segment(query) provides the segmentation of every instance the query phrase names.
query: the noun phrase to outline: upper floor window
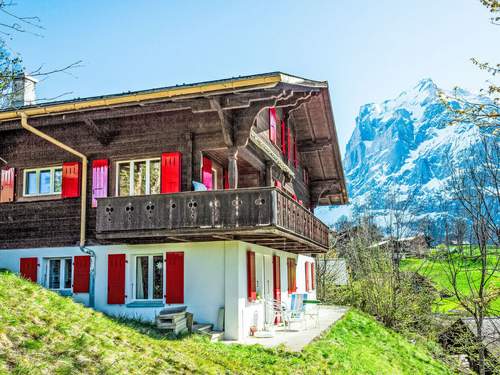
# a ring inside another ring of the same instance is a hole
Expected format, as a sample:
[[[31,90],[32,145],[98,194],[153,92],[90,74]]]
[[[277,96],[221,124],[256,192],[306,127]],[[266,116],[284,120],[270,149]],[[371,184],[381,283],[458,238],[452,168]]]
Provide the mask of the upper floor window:
[[[37,196],[61,194],[62,185],[62,166],[57,166],[55,167],[50,167],[24,170],[24,196]]]
[[[139,195],[160,194],[160,158],[153,159],[149,159],[120,162],[117,163],[117,196],[123,196]]]

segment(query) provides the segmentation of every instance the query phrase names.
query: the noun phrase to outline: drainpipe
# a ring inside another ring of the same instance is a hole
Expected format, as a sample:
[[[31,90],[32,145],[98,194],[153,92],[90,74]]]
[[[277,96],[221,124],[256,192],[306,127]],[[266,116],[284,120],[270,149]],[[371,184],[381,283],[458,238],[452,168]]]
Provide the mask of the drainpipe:
[[[32,133],[81,159],[82,164],[81,187],[81,205],[80,228],[80,239],[79,246],[81,251],[91,256],[91,264],[89,292],[89,304],[91,308],[94,304],[95,264],[95,251],[85,248],[86,236],[86,218],[87,184],[87,173],[88,161],[86,156],[54,138],[44,133],[28,124],[28,116],[23,112],[19,112],[21,120],[21,127]]]

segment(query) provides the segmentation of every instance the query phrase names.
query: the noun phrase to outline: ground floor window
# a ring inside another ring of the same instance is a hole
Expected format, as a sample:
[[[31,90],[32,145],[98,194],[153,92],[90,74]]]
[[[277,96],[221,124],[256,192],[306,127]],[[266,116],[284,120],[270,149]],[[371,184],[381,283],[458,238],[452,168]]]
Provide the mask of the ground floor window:
[[[55,258],[47,260],[47,280],[48,288],[57,290],[68,289],[72,288],[72,258]]]
[[[142,300],[161,300],[163,297],[164,274],[163,269],[164,260],[162,255],[143,255],[135,257],[135,299]]]

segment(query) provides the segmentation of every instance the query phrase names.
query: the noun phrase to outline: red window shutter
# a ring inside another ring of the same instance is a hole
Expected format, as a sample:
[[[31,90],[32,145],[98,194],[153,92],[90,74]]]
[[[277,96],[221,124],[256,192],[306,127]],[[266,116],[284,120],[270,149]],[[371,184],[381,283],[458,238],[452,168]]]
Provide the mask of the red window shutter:
[[[63,163],[62,172],[62,198],[74,198],[80,196],[80,172],[81,168],[80,166],[80,162],[67,162]]]
[[[293,140],[293,155],[294,167],[297,168],[298,166],[298,149],[296,136]]]
[[[229,174],[227,169],[224,169],[223,174],[224,185],[224,189],[229,189]]]
[[[287,259],[287,263],[288,289],[288,293],[290,294],[296,292],[296,264],[295,259],[289,258]]]
[[[256,283],[255,260],[255,253],[252,251],[247,251],[247,284],[248,300],[251,301],[255,301],[256,299]]]
[[[309,262],[305,262],[305,290],[307,293],[310,289],[310,273]]]
[[[107,300],[108,304],[125,304],[125,272],[126,258],[125,254],[108,254],[108,296]]]
[[[292,159],[292,157],[293,141],[290,127],[287,127],[287,159],[291,161]]]
[[[163,153],[161,160],[161,194],[180,192],[181,191],[182,171],[182,156],[180,152],[172,152],[168,153]]]
[[[20,275],[24,278],[31,281],[36,283],[37,281],[38,267],[38,259],[37,257],[34,257],[30,258],[20,258]]]
[[[315,263],[313,262],[310,263],[311,269],[311,290],[315,290]]]
[[[273,287],[274,285],[273,294],[273,298],[278,301],[281,301],[281,290],[280,269],[280,257],[274,254],[273,259]]]
[[[286,125],[284,121],[281,121],[281,146],[282,154],[285,155],[286,155]]]
[[[276,127],[277,123],[276,114],[276,108],[272,106],[269,110],[269,138],[271,142],[276,143]]]
[[[96,198],[102,198],[108,196],[108,159],[102,159],[100,160],[93,160],[92,163],[92,207],[97,207],[97,202]]]
[[[12,166],[11,168],[5,168],[1,170],[0,179],[0,203],[5,203],[14,201],[14,196],[15,186],[14,182],[15,178],[15,170]]]
[[[282,185],[280,181],[279,180],[275,180],[274,183],[275,187],[280,188],[282,187]]]
[[[202,162],[202,183],[206,186],[207,190],[212,190],[213,188],[212,166],[212,160],[206,157],[203,157]]]
[[[292,272],[292,259],[288,258],[287,259],[287,278],[288,284],[287,282],[288,288],[288,292],[289,294],[293,293]]]
[[[166,291],[165,300],[167,304],[180,304],[184,303],[184,252],[167,252],[165,257],[166,269]]]
[[[91,256],[74,256],[74,264],[73,293],[89,293],[90,272],[90,268]]]

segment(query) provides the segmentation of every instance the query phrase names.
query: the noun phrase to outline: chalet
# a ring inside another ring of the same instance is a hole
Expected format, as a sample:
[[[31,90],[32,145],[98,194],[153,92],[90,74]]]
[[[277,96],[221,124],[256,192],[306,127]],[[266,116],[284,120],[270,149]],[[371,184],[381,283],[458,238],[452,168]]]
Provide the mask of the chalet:
[[[4,164],[1,168],[0,222],[0,266],[108,314],[153,320],[160,310],[168,306],[186,306],[198,322],[217,323],[222,311],[226,339],[239,339],[247,335],[251,325],[261,326],[269,319],[262,301],[267,298],[288,301],[292,293],[306,293],[315,298],[315,254],[328,251],[329,228],[312,214],[318,205],[346,204],[347,195],[327,83],[275,72],[271,73],[112,95],[38,104],[33,101],[34,80],[20,76],[17,107],[0,111],[0,157]]]

